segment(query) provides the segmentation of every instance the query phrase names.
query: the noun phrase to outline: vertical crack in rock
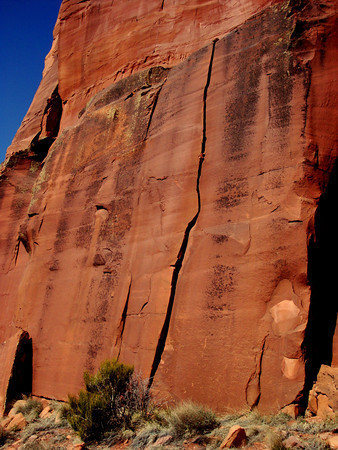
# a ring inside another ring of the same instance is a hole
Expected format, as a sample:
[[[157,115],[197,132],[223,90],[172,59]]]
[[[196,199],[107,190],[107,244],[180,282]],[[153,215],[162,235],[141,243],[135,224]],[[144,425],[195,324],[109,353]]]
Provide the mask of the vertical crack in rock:
[[[152,108],[151,110],[149,119],[145,135],[144,141],[146,141],[148,136],[149,131],[152,121],[156,106],[157,106],[159,96],[162,89],[164,82],[159,88],[155,94],[154,99],[152,104]]]
[[[305,365],[305,378],[303,387],[293,402],[299,405],[305,411],[308,401],[309,392],[317,378],[318,373],[322,364],[331,366],[333,350],[333,339],[336,327],[337,313],[337,303],[334,299],[336,290],[336,267],[333,262],[338,250],[336,207],[338,198],[337,170],[338,162],[336,161],[332,171],[326,188],[319,200],[314,219],[314,230],[309,238],[308,251],[308,279],[311,289],[310,303],[307,324],[304,335],[304,339],[301,346]]]
[[[164,8],[165,0],[162,0],[161,6],[161,10],[165,9]]]
[[[245,393],[246,391],[246,403],[250,406],[251,410],[258,406],[261,396],[261,382],[262,364],[268,333],[264,338],[262,342],[260,353],[259,360],[253,373],[251,374],[246,386]],[[253,394],[255,395],[255,399],[250,399],[250,388],[254,390]]]
[[[206,83],[204,88],[203,99],[203,125],[201,149],[197,174],[196,191],[197,192],[198,204],[197,212],[186,227],[182,243],[175,263],[171,281],[171,289],[165,319],[160,334],[155,352],[154,358],[151,369],[148,386],[148,389],[150,389],[162,357],[166,342],[175,298],[177,284],[180,270],[181,270],[187,247],[191,230],[195,225],[201,210],[200,179],[202,171],[203,162],[205,158],[206,150],[206,126],[207,104],[207,97],[211,79],[212,68],[217,38],[213,42]]]
[[[123,337],[126,321],[128,310],[130,294],[131,291],[132,279],[129,284],[129,286],[127,296],[121,318],[120,324],[118,328],[119,333],[116,339],[115,346],[119,347],[117,358],[118,361],[121,352]]]

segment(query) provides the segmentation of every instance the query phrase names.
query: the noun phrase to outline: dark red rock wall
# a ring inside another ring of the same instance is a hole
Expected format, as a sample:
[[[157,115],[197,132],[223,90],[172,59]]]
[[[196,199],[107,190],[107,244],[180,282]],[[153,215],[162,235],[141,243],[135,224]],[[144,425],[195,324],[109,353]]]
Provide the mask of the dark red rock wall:
[[[28,331],[33,341],[33,394],[61,399],[80,388],[83,370],[94,370],[103,359],[114,356],[133,365],[146,377],[151,376],[154,392],[175,400],[190,398],[221,409],[256,405],[270,411],[292,401],[302,388],[305,376],[301,351],[311,294],[308,279],[308,238],[313,232],[313,217],[335,161],[335,73],[334,3],[316,4],[229,2],[167,2],[162,10],[159,2],[132,2],[126,13],[121,2],[91,1],[86,2],[64,1],[60,11],[54,45],[41,85],[47,94],[36,93],[42,106],[37,108],[38,123],[29,112],[9,151],[0,180],[1,204],[0,278],[1,300],[0,341],[5,341],[20,328]],[[56,66],[58,87],[48,80]],[[62,98],[64,108],[58,110],[55,91]],[[61,127],[53,144],[61,113]]]

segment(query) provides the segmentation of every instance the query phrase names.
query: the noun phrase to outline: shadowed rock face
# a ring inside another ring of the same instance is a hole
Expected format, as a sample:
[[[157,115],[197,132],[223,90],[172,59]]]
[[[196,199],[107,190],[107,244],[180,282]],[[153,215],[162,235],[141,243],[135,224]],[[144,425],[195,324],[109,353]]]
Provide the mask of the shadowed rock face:
[[[123,2],[63,0],[41,86],[2,166],[0,185],[0,224],[1,298],[0,343],[12,337],[19,327],[28,331],[33,341],[33,394],[62,399],[81,388],[83,370],[95,370],[103,359],[114,356],[133,365],[146,377],[150,377],[149,386],[162,397],[176,401],[188,398],[222,409],[249,406],[271,411],[295,400],[302,402],[309,388],[309,374],[305,375],[302,348],[308,365],[319,357],[310,350],[325,342],[323,362],[330,364],[338,359],[332,344],[336,311],[329,309],[331,331],[328,339],[319,336],[323,331],[307,313],[318,309],[321,278],[309,274],[308,258],[319,230],[318,217],[325,222],[329,214],[321,215],[319,199],[325,190],[336,159],[333,82],[335,78],[334,13],[332,2],[280,2],[272,6],[266,2],[162,2],[131,2],[127,12]],[[324,249],[316,251],[322,259],[328,254],[328,236]],[[329,209],[334,203],[335,190],[330,189]],[[7,389],[5,380],[0,387],[1,393]],[[328,304],[326,288],[323,309]]]
[[[24,395],[29,396],[32,392],[32,360],[33,356],[32,341],[28,333],[22,330],[19,330],[7,340],[0,344],[1,371],[0,376],[0,384],[1,388],[0,397],[0,414],[2,415],[5,411],[8,412],[11,408],[14,402],[19,399]]]

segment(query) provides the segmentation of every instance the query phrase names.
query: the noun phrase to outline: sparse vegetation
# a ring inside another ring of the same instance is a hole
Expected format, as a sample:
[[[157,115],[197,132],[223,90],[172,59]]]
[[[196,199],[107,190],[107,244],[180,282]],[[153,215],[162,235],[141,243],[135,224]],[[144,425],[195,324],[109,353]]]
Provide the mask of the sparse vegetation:
[[[216,417],[215,413],[211,410],[200,405],[190,402],[186,402],[169,411],[167,418],[168,424],[173,431],[174,435],[181,437],[185,435],[204,434],[209,432],[219,426],[219,422]]]
[[[295,420],[286,414],[262,415],[257,410],[240,412],[219,417],[210,409],[192,402],[185,402],[174,407],[158,406],[150,403],[147,385],[140,377],[135,376],[133,368],[113,360],[104,362],[95,375],[84,374],[85,388],[76,396],[69,396],[69,403],[50,401],[43,404],[48,406],[41,418],[42,404],[38,399],[27,398],[15,402],[13,413],[21,413],[25,416],[27,424],[22,431],[15,429],[0,427],[0,447],[20,439],[20,448],[27,449],[63,448],[71,443],[73,445],[82,444],[80,438],[86,442],[86,448],[92,449],[97,448],[125,447],[134,448],[184,448],[191,445],[199,445],[207,449],[218,449],[228,434],[231,427],[238,425],[244,428],[246,434],[248,447],[275,450],[283,450],[299,444],[306,450],[324,450],[330,448],[326,441],[336,433],[337,421],[332,419],[324,421],[301,417]]]
[[[16,413],[22,413],[25,417],[27,421],[27,422],[31,422],[37,419],[43,408],[42,404],[38,400],[31,398],[29,398],[24,401],[20,401],[17,407],[15,407]]]
[[[320,433],[333,431],[337,429],[337,420],[329,419],[324,421],[314,422],[308,422],[304,417],[300,417],[291,425],[290,429],[297,432],[306,433],[316,435]]]
[[[170,430],[164,428],[156,423],[151,422],[142,427],[141,429],[134,438],[132,442],[132,448],[143,448],[148,446],[152,444],[159,438],[163,436],[170,435]]]
[[[283,443],[283,438],[279,435],[275,433],[269,433],[268,438],[268,443],[271,450],[287,450],[287,448]]]
[[[58,428],[64,426],[64,424],[60,423],[61,424],[56,424],[53,418],[46,418],[44,419],[40,419],[37,421],[29,424],[25,427],[21,433],[21,438],[24,442],[28,440],[31,436],[36,434],[42,431],[46,431],[46,430]]]
[[[67,418],[70,424],[78,433],[83,440],[87,441],[100,439],[104,433],[119,430],[130,427],[132,424],[133,415],[136,413],[146,414],[148,408],[149,398],[147,390],[144,383],[138,378],[133,375],[134,371],[133,367],[120,363],[116,360],[103,362],[97,374],[93,375],[84,373],[85,389],[81,391],[78,396],[69,396],[69,409],[67,414]]]

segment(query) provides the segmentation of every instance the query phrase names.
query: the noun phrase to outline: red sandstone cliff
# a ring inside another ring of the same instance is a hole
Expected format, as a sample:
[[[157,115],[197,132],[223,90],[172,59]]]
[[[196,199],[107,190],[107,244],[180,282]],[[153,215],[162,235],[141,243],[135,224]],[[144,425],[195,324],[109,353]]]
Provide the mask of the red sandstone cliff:
[[[0,360],[5,368],[0,378],[0,402],[3,406],[17,345],[23,335],[18,329],[28,331],[33,347],[33,394],[60,399],[81,387],[82,371],[95,369],[104,358],[115,356],[133,365],[151,380],[153,389],[175,400],[190,398],[221,409],[258,406],[263,410],[274,410],[296,399],[303,402],[321,363],[331,364],[336,308],[334,300],[335,266],[328,261],[338,248],[334,210],[337,200],[335,129],[335,82],[336,75],[335,2],[331,1],[150,1],[94,0],[63,0],[41,84],[9,150],[0,174],[0,296]]]

